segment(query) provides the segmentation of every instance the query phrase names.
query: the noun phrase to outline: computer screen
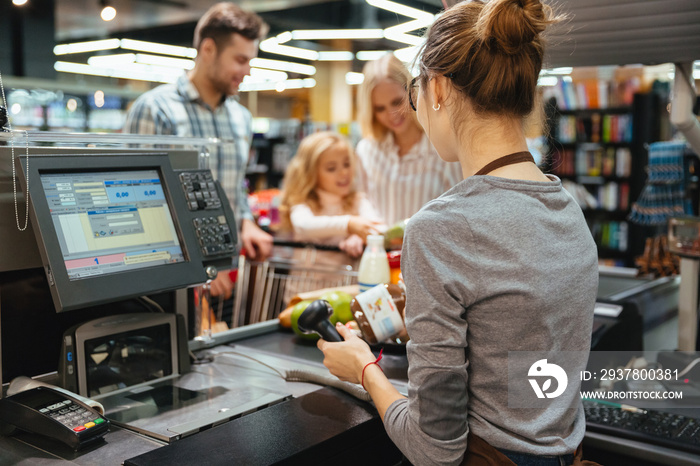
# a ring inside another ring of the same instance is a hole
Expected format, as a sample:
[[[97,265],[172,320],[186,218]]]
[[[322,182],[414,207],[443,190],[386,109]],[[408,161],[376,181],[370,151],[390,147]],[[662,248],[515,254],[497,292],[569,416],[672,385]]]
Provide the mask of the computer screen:
[[[168,205],[161,178],[157,170],[54,173],[41,173],[41,182],[63,256],[69,279],[76,280],[98,275],[126,272],[135,269],[186,261],[183,252]]]
[[[171,167],[167,153],[148,153],[144,154],[60,155],[30,155],[28,166],[25,158],[20,158],[23,184],[30,192],[31,219],[56,310],[60,312],[188,286],[205,282],[204,258],[192,224],[192,217],[181,181]]]

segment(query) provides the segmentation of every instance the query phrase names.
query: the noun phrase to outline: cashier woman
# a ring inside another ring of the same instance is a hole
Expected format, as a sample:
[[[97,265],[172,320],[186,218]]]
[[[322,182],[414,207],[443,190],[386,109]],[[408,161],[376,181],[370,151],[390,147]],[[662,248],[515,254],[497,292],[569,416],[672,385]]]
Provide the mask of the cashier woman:
[[[582,464],[580,448],[586,425],[580,399],[571,396],[571,409],[553,411],[549,408],[512,409],[507,402],[508,351],[569,351],[583,355],[573,363],[576,371],[585,369],[598,279],[596,248],[580,209],[555,177],[541,173],[528,151],[522,122],[533,109],[537,82],[544,55],[542,32],[559,18],[539,0],[462,1],[448,10],[430,27],[419,63],[420,74],[410,84],[410,106],[442,159],[460,162],[464,180],[425,206],[408,223],[401,262],[407,291],[406,326],[411,339],[407,346],[409,387],[407,398],[398,393],[383,373],[368,345],[341,325],[337,328],[346,341],[338,343],[318,341],[330,371],[343,380],[363,384],[373,399],[391,439],[413,464],[561,465]]]

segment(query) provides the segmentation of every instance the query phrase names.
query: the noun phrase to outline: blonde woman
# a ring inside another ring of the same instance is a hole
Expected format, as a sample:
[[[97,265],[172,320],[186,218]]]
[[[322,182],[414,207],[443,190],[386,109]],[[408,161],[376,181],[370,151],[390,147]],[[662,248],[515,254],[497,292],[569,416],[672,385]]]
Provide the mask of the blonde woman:
[[[412,77],[404,65],[391,53],[381,58],[367,63],[363,70],[365,77],[358,94],[358,116],[363,138],[356,147],[359,164],[358,191],[364,191],[386,224],[392,225],[415,214],[424,204],[440,195],[461,180],[461,170],[458,163],[447,163],[440,158],[408,105],[406,86]]]
[[[355,158],[351,147],[343,137],[333,132],[320,132],[307,137],[301,142],[297,153],[290,163],[285,174],[280,208],[283,224],[292,230],[295,241],[337,246],[351,257],[356,258],[362,254],[364,243],[368,234],[377,233],[382,227],[379,217],[367,199],[356,191],[354,182]]]

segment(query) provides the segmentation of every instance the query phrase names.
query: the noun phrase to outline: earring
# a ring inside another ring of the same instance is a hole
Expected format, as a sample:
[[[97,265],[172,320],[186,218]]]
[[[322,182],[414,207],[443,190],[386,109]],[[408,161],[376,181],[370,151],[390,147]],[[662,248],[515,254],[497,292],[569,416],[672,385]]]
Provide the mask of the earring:
[[[437,104],[437,109],[434,104],[433,106],[432,107],[434,111],[438,111],[440,108],[440,103]]]

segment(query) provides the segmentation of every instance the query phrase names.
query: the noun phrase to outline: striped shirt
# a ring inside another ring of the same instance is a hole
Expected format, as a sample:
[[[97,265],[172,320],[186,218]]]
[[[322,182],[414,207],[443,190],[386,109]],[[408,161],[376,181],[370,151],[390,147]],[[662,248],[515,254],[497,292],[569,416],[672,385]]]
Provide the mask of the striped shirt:
[[[447,162],[441,159],[425,134],[405,155],[399,156],[398,147],[394,142],[393,134],[389,133],[382,141],[367,139],[360,140],[356,148],[359,169],[357,184],[358,191],[364,191],[385,223],[390,226],[413,215],[427,202],[436,198],[463,179],[460,164]]]
[[[128,113],[124,131],[129,133],[174,135],[186,137],[217,138],[230,142],[217,145],[210,155],[210,168],[215,179],[219,180],[232,206],[237,221],[253,218],[247,200],[247,193],[244,186],[245,171],[252,138],[252,114],[236,100],[234,96],[223,99],[220,105],[213,109],[201,99],[198,91],[186,75],[182,75],[175,83],[162,85],[140,96],[134,103]]]

